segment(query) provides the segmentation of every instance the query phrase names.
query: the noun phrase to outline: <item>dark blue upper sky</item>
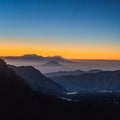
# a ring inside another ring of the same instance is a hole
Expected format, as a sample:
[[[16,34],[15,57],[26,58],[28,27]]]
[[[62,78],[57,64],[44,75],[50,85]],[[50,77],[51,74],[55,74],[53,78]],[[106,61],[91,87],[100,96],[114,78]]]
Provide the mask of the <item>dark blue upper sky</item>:
[[[1,38],[8,37],[8,38],[12,37],[23,38],[43,38],[58,39],[64,42],[68,42],[73,40],[82,42],[83,40],[87,43],[88,42],[107,42],[120,44],[120,0],[0,0],[0,34]]]
[[[0,35],[3,36],[14,36],[18,35],[22,36],[26,36],[30,35],[34,37],[46,36],[67,37],[73,37],[77,38],[86,36],[91,37],[103,37],[108,38],[108,39],[112,37],[118,39],[119,39],[120,31],[120,4],[119,0],[0,0]]]

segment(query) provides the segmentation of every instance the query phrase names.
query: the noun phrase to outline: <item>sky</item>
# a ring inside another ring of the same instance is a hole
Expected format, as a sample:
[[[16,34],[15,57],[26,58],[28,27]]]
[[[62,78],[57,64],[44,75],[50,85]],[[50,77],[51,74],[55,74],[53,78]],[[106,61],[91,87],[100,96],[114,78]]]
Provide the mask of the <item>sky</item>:
[[[32,54],[34,53],[39,55],[48,56],[60,55],[66,58],[81,59],[115,59],[120,60],[120,1],[118,0],[0,0],[0,56],[14,56],[26,54]]]

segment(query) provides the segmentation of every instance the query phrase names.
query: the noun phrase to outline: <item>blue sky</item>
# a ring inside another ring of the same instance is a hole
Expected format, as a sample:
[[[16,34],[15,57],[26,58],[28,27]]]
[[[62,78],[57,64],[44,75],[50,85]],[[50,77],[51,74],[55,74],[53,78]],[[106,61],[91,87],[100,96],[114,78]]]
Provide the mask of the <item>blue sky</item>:
[[[115,0],[1,0],[0,3],[0,18],[1,16],[0,23],[0,35],[17,36],[15,35],[21,36],[25,36],[29,35],[37,37],[45,36],[66,37],[73,37],[71,36],[78,38],[82,36],[95,37],[107,37],[108,39],[112,37],[118,39],[120,38],[120,6],[120,2]]]
[[[73,42],[73,40],[78,43],[86,42],[87,43],[108,43],[113,43],[120,44],[120,1],[118,0],[0,0],[0,34],[1,38],[32,38],[40,41],[39,37],[40,38],[47,38],[46,42],[52,40],[50,39],[54,39],[53,41],[58,42],[56,41],[69,42]]]

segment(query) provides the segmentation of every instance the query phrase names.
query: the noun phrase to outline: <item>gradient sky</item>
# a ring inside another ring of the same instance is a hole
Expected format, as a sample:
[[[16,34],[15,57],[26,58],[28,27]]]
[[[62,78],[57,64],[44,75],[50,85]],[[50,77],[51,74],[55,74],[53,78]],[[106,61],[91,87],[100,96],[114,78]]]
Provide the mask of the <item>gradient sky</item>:
[[[13,55],[20,55],[28,53],[35,53],[39,55],[48,56],[60,55],[67,58],[90,59],[120,59],[120,0],[0,0],[0,56]]]

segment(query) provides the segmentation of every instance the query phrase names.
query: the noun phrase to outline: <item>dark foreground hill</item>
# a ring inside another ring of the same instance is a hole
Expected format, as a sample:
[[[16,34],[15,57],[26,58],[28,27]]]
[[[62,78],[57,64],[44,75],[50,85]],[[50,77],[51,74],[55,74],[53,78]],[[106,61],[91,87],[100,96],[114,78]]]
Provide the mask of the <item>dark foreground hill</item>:
[[[25,80],[18,76],[13,70],[8,67],[4,61],[0,59],[0,119],[10,119],[11,117],[17,119],[21,117],[27,116],[28,118],[33,115],[38,114],[37,112],[38,106],[40,107],[41,105],[41,111],[42,111],[46,110],[44,108],[49,102],[49,105],[52,98],[49,98],[49,97],[42,94],[38,94],[32,91],[25,81]]]
[[[45,119],[54,120],[68,120],[70,119],[74,120],[79,119],[77,120],[84,119],[107,119],[111,118],[115,120],[119,116],[119,112],[120,108],[119,104],[106,104],[103,102],[99,104],[96,101],[96,96],[91,99],[88,98],[80,102],[74,102],[64,101],[55,97],[51,96],[47,96],[44,94],[39,94],[39,95],[35,92],[32,91],[23,78],[19,77],[13,70],[8,67],[4,61],[0,59],[0,120],[27,120],[47,120]],[[104,98],[102,96],[100,99]]]

